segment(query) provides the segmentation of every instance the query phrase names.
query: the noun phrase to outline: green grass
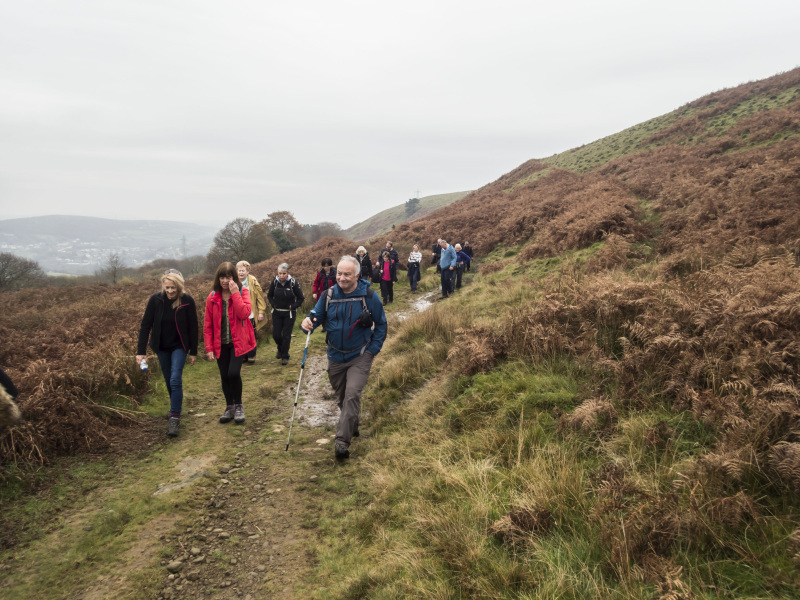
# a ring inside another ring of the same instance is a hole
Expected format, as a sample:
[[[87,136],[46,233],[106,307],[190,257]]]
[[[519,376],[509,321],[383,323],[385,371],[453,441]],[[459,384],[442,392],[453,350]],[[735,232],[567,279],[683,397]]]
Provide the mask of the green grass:
[[[616,393],[614,383],[595,366],[556,356],[536,362],[517,356],[507,357],[488,372],[465,376],[447,354],[458,348],[458,327],[498,327],[512,309],[541,301],[543,285],[556,286],[562,273],[575,277],[604,242],[550,259],[519,260],[520,247],[496,249],[485,261],[507,261],[506,269],[486,275],[474,275],[464,293],[406,321],[394,330],[374,367],[367,391],[373,436],[360,442],[360,462],[346,464],[330,479],[318,482],[326,497],[317,521],[322,538],[317,575],[330,583],[315,598],[626,598],[659,598],[659,585],[671,586],[677,597],[690,590],[696,598],[792,598],[800,592],[785,545],[799,511],[781,496],[762,499],[756,479],[747,485],[764,512],[758,521],[730,529],[709,518],[709,505],[698,504],[698,491],[681,485],[684,473],[717,442],[718,428],[698,420],[690,411],[673,411],[670,402],[642,389],[648,408],[621,409],[610,431],[577,431],[562,426],[560,415],[570,413],[587,398]],[[620,561],[612,555],[615,537],[636,526],[638,510],[648,511],[647,497],[673,498],[680,514],[694,514],[699,532],[685,542],[674,542],[669,556],[675,577],[661,582],[645,577],[635,560]],[[491,532],[511,512],[522,509],[548,513],[551,525],[539,533],[523,530],[515,543]],[[628,482],[616,505],[610,504],[597,475],[615,464]],[[611,325],[598,334],[609,349],[617,348],[619,329]]]

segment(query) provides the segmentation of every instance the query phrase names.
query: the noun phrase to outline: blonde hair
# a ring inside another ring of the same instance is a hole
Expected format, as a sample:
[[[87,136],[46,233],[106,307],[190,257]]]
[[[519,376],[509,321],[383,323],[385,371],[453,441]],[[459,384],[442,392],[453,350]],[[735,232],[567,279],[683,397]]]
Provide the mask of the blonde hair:
[[[169,280],[170,282],[174,283],[177,289],[177,297],[172,306],[177,309],[180,304],[181,296],[184,292],[185,285],[183,276],[179,273],[166,273],[161,277],[162,288],[162,292],[165,292],[165,280]]]
[[[366,248],[363,246],[359,246],[357,249],[356,253],[357,255],[363,252],[365,254],[367,253]]]
[[[242,267],[246,268],[248,271],[248,275],[251,265],[248,261],[242,260],[237,263],[236,264],[236,268],[237,270]]]

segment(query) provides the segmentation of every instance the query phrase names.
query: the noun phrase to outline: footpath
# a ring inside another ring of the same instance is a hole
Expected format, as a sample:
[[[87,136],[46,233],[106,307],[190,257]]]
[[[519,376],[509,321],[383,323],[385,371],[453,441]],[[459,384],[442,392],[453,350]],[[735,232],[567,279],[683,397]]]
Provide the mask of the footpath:
[[[354,439],[348,461],[334,460],[333,441],[339,413],[325,372],[324,334],[312,334],[289,450],[286,446],[305,340],[297,328],[288,366],[280,366],[267,333],[260,345],[256,365],[243,365],[245,424],[218,424],[224,405],[216,364],[198,357],[197,363],[184,369],[184,412],[178,438],[166,438],[166,392],[160,374],[151,374],[154,389],[143,405],[156,418],[148,419],[130,439],[113,440],[117,449],[107,456],[66,460],[48,470],[51,481],[38,492],[14,503],[12,538],[5,539],[0,556],[0,585],[3,600],[54,599],[259,599],[327,598],[324,560],[329,560],[325,523],[359,507],[367,495],[359,443],[370,435],[368,413],[362,422],[361,437]],[[390,326],[428,307],[437,292],[429,292],[389,314]]]
[[[256,365],[243,366],[245,425],[217,423],[224,406],[216,364],[201,360],[185,369],[184,414],[178,438],[165,438],[166,418],[161,433],[141,450],[107,461],[85,495],[64,494],[64,504],[41,535],[3,555],[0,570],[3,598],[83,598],[93,600],[112,598],[240,598],[246,600],[266,598],[307,598],[325,591],[311,576],[315,564],[320,498],[329,493],[347,491],[349,475],[357,470],[358,452],[347,462],[337,463],[333,455],[334,426],[339,413],[327,382],[326,363],[319,335],[314,335],[305,370],[290,448],[285,449],[302,356],[302,336],[294,337],[291,363],[283,368],[270,350],[272,344],[262,343]],[[164,390],[155,393],[166,412]]]

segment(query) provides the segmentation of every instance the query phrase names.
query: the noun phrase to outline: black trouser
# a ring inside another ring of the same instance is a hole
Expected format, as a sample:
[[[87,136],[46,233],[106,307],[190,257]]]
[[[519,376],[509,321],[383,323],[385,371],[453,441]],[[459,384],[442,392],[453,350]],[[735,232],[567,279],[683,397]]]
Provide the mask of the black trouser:
[[[461,289],[462,276],[465,268],[464,264],[460,264],[455,268],[456,278],[455,289]]]
[[[253,358],[253,360],[256,356],[257,346],[257,342],[256,340],[256,345],[246,356],[246,358]],[[252,318],[250,320],[254,330],[254,335],[257,335],[256,319]]]
[[[465,269],[468,273],[470,270],[470,268],[471,260],[469,261],[467,261],[465,265]]]
[[[242,404],[242,388],[241,369],[244,356],[236,357],[234,353],[234,344],[223,344],[221,347],[221,352],[217,362],[221,377],[222,389],[227,405]]]
[[[393,281],[381,280],[380,284],[381,290],[381,294],[383,299],[384,305],[393,301]]]
[[[411,290],[416,291],[418,283],[420,279],[420,263],[412,263],[414,262],[408,264],[408,276],[410,280]]]
[[[442,297],[447,297],[453,293],[453,283],[454,270],[451,270],[448,268],[441,270],[441,275]]]
[[[291,334],[295,323],[296,315],[296,311],[285,311],[275,309],[272,314],[273,330],[272,334],[281,358],[288,359],[291,340]]]

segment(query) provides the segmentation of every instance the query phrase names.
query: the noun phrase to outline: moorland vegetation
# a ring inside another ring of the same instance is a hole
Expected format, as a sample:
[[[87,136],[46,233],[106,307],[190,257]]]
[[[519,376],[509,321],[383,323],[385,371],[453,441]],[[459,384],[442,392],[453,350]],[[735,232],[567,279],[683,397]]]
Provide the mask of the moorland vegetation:
[[[319,550],[319,573],[334,583],[336,598],[728,598],[791,598],[800,596],[800,504],[800,269],[800,73],[800,69],[708,95],[669,114],[572,151],[526,163],[450,207],[394,229],[391,239],[403,255],[414,242],[429,247],[436,238],[470,242],[480,258],[480,271],[461,295],[397,326],[377,361],[367,393],[372,436],[363,442],[366,493],[342,503],[327,499],[318,527],[327,541]],[[0,456],[9,477],[61,454],[98,449],[111,428],[130,422],[144,383],[134,369],[135,330],[152,283],[1,294],[0,328],[6,339],[0,358],[19,384],[28,421],[0,437]],[[353,252],[353,241],[327,237],[252,266],[263,284],[285,259],[307,289],[321,257]],[[210,283],[201,277],[189,282],[189,293],[203,299]]]

